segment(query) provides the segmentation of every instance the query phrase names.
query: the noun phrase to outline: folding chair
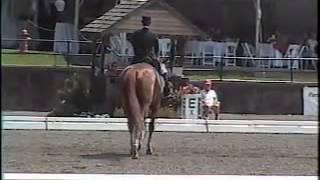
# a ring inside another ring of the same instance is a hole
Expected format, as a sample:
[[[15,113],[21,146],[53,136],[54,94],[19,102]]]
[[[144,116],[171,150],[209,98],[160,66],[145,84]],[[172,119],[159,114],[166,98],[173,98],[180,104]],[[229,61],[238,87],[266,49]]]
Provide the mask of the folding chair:
[[[285,57],[292,58],[301,58],[302,53],[301,49],[302,50],[300,45],[289,45],[289,46],[286,52]],[[291,68],[291,64],[292,64],[292,69],[299,69],[299,67],[302,67],[302,63],[301,59],[291,59],[287,62],[288,64],[288,69],[290,69]]]
[[[200,51],[199,42],[200,41],[187,41],[185,49],[185,53],[184,53],[185,55],[184,64],[195,65],[197,64],[197,58],[199,58],[201,53]]]
[[[273,58],[275,53],[273,47],[273,45],[271,44],[262,43],[258,44],[258,56],[256,57],[265,58]],[[263,68],[271,68],[271,60],[269,59],[264,59],[262,60],[258,60],[258,67]]]
[[[214,42],[212,41],[206,41],[201,44],[202,60],[202,65],[209,65],[215,67],[216,65],[216,59],[212,56],[215,56],[216,52],[215,51]]]
[[[236,57],[237,44],[239,43],[235,42],[226,42],[225,45],[225,56],[228,57]],[[236,66],[236,58],[226,58],[225,61],[225,65],[228,66]]]
[[[159,56],[162,57],[168,57],[170,56],[171,46],[171,40],[169,39],[159,39]]]
[[[247,43],[241,43],[241,46],[243,50],[245,58],[246,57],[248,57],[248,59],[244,60],[241,61],[244,62],[242,65],[244,64],[247,65],[249,61],[250,62],[251,62],[253,66],[256,66],[256,62],[255,62],[253,53],[254,51],[253,52],[253,47],[249,46],[249,44]]]

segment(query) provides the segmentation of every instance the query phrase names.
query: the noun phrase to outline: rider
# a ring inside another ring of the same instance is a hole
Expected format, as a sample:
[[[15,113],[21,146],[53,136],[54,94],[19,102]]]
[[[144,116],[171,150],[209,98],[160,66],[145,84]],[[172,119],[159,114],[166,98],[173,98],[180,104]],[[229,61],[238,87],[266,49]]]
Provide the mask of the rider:
[[[214,111],[216,118],[217,119],[220,109],[220,103],[218,100],[217,94],[216,93],[212,88],[212,84],[211,80],[205,80],[204,83],[204,89],[201,93],[201,98],[202,108],[204,109],[203,113],[206,110],[212,109]]]
[[[151,17],[147,16],[143,16],[141,21],[143,26],[143,28],[139,30],[135,31],[130,39],[130,41],[132,44],[134,51],[134,58],[131,64],[141,63],[143,62],[151,64],[152,66],[156,68],[160,75],[162,75],[164,79],[165,83],[164,91],[164,95],[167,96],[169,95],[169,89],[168,89],[166,72],[161,72],[161,66],[158,55],[159,51],[159,45],[157,36],[153,33],[150,31],[149,27],[151,23]]]

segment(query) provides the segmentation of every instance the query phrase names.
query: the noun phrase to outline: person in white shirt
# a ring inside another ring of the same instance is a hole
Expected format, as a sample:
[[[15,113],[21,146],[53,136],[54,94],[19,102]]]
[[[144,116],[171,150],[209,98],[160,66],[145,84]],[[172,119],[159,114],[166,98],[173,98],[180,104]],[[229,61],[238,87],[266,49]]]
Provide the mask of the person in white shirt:
[[[212,84],[211,80],[206,80],[204,83],[204,90],[201,91],[201,102],[203,111],[202,116],[206,118],[210,113],[210,111],[214,113],[215,114],[215,118],[217,121],[220,111],[220,103],[218,100],[217,94],[216,93],[212,88]]]
[[[316,33],[311,33],[311,37],[307,40],[307,46],[309,50],[310,55],[313,59],[314,58],[318,57],[317,52],[317,48],[316,48],[318,44],[317,37],[316,38]],[[318,62],[319,61],[311,60],[311,64],[313,67],[313,68],[317,69],[318,65],[317,66]]]

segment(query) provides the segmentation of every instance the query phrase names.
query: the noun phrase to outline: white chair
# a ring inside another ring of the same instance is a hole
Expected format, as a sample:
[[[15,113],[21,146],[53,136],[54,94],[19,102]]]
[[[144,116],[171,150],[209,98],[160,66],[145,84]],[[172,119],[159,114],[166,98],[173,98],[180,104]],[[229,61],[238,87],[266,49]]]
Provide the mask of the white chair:
[[[125,65],[129,64],[128,59],[127,57],[123,57],[127,54],[125,54],[126,48],[122,38],[121,39],[121,35],[114,35],[110,37],[110,45],[112,49],[113,49],[115,54],[112,55],[112,61],[116,61],[115,60],[119,63],[117,64]]]
[[[272,66],[272,67],[279,68],[283,68],[284,64],[284,61],[282,60],[283,56],[281,52],[279,50],[275,49],[274,50],[274,57],[278,59],[274,60],[271,62]]]
[[[301,59],[301,69],[305,69],[306,67],[304,66],[308,63],[304,61],[307,61],[304,59],[303,58],[307,57],[308,49],[308,47],[304,45],[303,44],[300,48],[299,52]]]
[[[225,53],[226,44],[223,42],[214,42],[215,56],[219,56],[215,58],[217,60],[215,61],[221,63],[221,60]]]
[[[301,49],[302,50],[300,45],[289,45],[289,46],[286,52],[285,57],[290,58],[301,58],[302,53]],[[292,68],[295,69],[299,69],[299,67],[302,67],[302,61],[299,59],[289,59],[287,62],[289,70],[291,68],[291,64],[292,64]]]
[[[273,47],[273,45],[271,44],[265,43],[262,43],[258,44],[258,53],[257,57],[264,58],[271,58],[275,57],[275,53]],[[271,60],[269,59],[264,59],[262,60],[258,60],[258,67],[263,68],[271,68]]]
[[[168,57],[170,56],[171,46],[171,40],[169,39],[159,39],[159,56],[162,57]]]
[[[235,42],[226,42],[225,45],[225,56],[228,57],[236,57],[237,44],[239,43]],[[225,61],[225,65],[228,66],[236,66],[236,58],[226,58]]]
[[[134,50],[132,45],[128,40],[126,43],[125,50],[125,54],[127,63],[129,64],[129,61],[130,63],[133,59],[134,55]]]
[[[184,64],[188,64],[193,65],[197,64],[197,60],[200,58],[201,50],[199,41],[192,40],[194,41],[187,41],[184,54],[185,54]]]
[[[248,44],[249,43],[241,43],[241,48],[242,46],[243,52],[245,57],[247,57],[249,58],[241,61],[243,62],[242,65],[246,65],[249,62],[251,62],[253,66],[256,66],[256,63],[254,59],[254,48],[253,46]]]
[[[215,45],[213,41],[207,41],[202,43],[201,42],[202,65],[207,65],[215,67],[216,65],[216,58],[212,57],[216,55],[215,49]]]

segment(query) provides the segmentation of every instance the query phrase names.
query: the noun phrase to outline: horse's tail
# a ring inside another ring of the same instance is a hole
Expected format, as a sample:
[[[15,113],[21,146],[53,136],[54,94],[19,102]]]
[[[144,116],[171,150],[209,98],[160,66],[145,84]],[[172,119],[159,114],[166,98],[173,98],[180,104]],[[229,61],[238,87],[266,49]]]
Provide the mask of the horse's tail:
[[[144,118],[142,114],[140,113],[142,112],[140,103],[138,98],[137,79],[138,74],[134,71],[130,71],[130,69],[125,69],[125,70],[122,75],[122,87],[123,107],[128,117],[128,121],[129,129],[133,130],[135,128],[142,130],[144,129]],[[135,74],[130,74],[130,73],[134,73]]]

